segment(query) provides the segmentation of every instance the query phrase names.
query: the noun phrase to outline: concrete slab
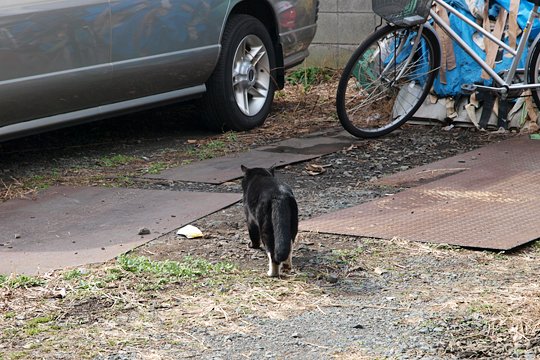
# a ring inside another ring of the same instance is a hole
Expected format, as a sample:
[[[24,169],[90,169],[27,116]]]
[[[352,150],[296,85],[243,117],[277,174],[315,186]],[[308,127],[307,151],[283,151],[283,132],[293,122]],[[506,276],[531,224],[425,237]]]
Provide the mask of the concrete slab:
[[[349,146],[358,140],[345,132],[332,136],[317,136],[302,138],[295,138],[289,139],[267,146],[257,148],[258,151],[266,151],[276,153],[290,153],[320,156],[336,152],[341,150]]]
[[[540,238],[540,228],[537,223],[540,205],[540,142],[521,137],[485,147],[468,154],[459,156],[440,163],[441,168],[454,164],[457,159],[470,159],[475,156],[473,165],[456,173],[407,190],[354,207],[301,222],[300,226],[301,230],[390,239],[395,237],[413,241],[450,244],[485,249],[508,250]],[[410,176],[423,173],[414,169],[407,172]],[[393,178],[399,178],[399,174]]]
[[[214,184],[219,184],[239,178],[243,176],[240,168],[242,164],[249,167],[277,167],[308,160],[338,151],[351,145],[356,140],[350,136],[340,134],[336,136],[325,136],[306,138],[290,139],[269,146],[261,147],[249,152],[205,160],[176,168],[168,169],[158,174],[148,174],[143,177],[147,178],[180,181],[200,182]]]
[[[147,178],[178,181],[199,182],[213,184],[219,184],[239,178],[243,176],[240,166],[243,164],[248,167],[260,167],[283,166],[289,164],[304,161],[316,157],[312,155],[286,154],[273,153],[262,151],[252,151],[243,153],[206,160],[175,168],[168,169],[163,171],[159,174],[148,174],[143,177]]]
[[[36,200],[13,200],[0,204],[0,274],[16,273],[35,274],[63,267],[80,265],[109,260],[122,253],[206,215],[233,204],[241,199],[241,194],[202,193],[130,189],[54,187],[39,193]],[[145,226],[151,232],[147,235],[138,235],[139,230]]]

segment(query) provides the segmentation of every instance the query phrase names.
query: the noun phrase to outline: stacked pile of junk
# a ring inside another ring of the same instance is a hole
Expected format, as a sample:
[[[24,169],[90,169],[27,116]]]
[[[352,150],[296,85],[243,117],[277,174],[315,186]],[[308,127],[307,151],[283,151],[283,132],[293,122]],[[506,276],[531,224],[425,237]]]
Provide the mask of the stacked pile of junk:
[[[440,121],[451,126],[474,126],[478,128],[502,131],[515,130],[526,132],[536,132],[540,129],[538,109],[530,92],[539,90],[526,90],[517,97],[502,98],[493,93],[485,92],[465,93],[462,89],[462,84],[473,84],[492,85],[492,80],[472,58],[440,29],[435,26],[440,41],[442,56],[440,69],[431,93],[410,122]],[[514,48],[519,41],[533,7],[532,2],[516,0],[446,0],[446,2],[482,27]],[[496,72],[502,74],[510,67],[513,57],[455,15],[447,12],[445,8],[435,4],[434,10],[478,55],[493,67]],[[530,44],[540,39],[540,21],[536,18],[529,39]],[[519,68],[523,69],[527,68],[527,48],[521,57]]]

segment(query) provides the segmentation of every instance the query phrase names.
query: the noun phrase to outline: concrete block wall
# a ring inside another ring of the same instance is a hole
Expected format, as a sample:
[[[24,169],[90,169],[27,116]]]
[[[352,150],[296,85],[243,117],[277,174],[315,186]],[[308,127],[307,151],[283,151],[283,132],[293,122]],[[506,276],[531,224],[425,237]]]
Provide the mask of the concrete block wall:
[[[363,40],[371,33],[379,22],[371,10],[371,0],[319,0],[319,10],[318,27],[316,35],[309,49],[310,55],[304,64],[307,66],[324,66],[334,68],[338,68],[344,66],[350,55],[362,40]]]

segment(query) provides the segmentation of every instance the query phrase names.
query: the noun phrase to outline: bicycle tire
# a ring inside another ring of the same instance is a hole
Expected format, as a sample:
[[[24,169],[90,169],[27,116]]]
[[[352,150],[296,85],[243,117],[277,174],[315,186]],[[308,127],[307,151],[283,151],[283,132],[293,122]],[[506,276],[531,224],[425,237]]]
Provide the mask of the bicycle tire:
[[[539,41],[535,41],[534,46],[531,51],[530,59],[527,65],[527,80],[528,84],[536,84],[540,83],[540,62],[539,64],[540,56],[540,39]],[[537,108],[540,108],[540,89],[531,89],[532,96],[534,101]]]
[[[419,27],[403,27],[386,25],[369,36],[354,52],[347,63],[341,75],[336,95],[336,106],[339,119],[344,129],[354,136],[360,138],[374,138],[388,134],[401,126],[414,115],[429,93],[439,68],[441,55],[440,45],[434,30],[427,26],[423,27],[421,42],[408,64],[405,60],[411,52],[413,43]],[[403,68],[403,74],[398,80],[397,77]]]

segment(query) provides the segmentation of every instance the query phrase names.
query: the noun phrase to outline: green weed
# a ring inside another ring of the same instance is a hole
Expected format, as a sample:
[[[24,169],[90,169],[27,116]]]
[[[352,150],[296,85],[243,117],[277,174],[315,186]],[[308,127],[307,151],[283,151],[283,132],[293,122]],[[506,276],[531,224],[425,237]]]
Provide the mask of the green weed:
[[[332,255],[338,260],[347,263],[355,262],[364,251],[363,247],[358,247],[354,249],[336,249],[332,250]]]
[[[470,305],[469,304],[468,310],[467,308],[468,313],[472,314],[475,313],[485,314],[489,314],[493,313],[494,309],[493,305],[485,303],[474,303]]]
[[[213,140],[189,152],[200,160],[210,159],[218,156],[222,154],[225,148],[225,142],[218,140]]]
[[[129,163],[136,159],[136,157],[132,156],[128,156],[120,154],[119,154],[117,155],[116,155],[104,157],[99,160],[99,164],[102,166],[109,167],[115,167],[128,164]]]
[[[19,288],[23,287],[26,288],[43,285],[45,282],[44,280],[37,277],[30,276],[26,275],[19,275],[14,278],[5,280],[5,284],[9,287],[14,288]]]
[[[24,351],[16,351],[18,352],[14,352],[9,355],[10,356],[9,359],[12,360],[24,359],[28,359],[28,352]],[[1,356],[0,359],[2,359]]]
[[[65,280],[69,280],[78,279],[84,276],[84,274],[82,270],[78,269],[74,269],[64,273],[63,277]]]
[[[335,72],[331,69],[327,68],[315,67],[303,67],[295,70],[287,74],[286,78],[287,82],[293,85],[302,85],[305,91],[309,90],[312,86],[329,81],[333,76]]]
[[[114,182],[113,186],[126,187],[133,185],[134,183],[133,179],[129,176],[125,175],[124,176],[120,176],[116,177]]]
[[[49,326],[43,326],[43,324],[46,324],[54,320],[53,317],[49,316],[40,316],[42,317],[37,317],[28,321],[25,326],[24,332],[28,335],[33,336],[31,335],[36,335],[49,330]]]
[[[4,318],[7,319],[11,319],[15,317],[16,315],[16,313],[12,311],[7,311],[9,312],[4,313]]]
[[[192,278],[217,273],[227,272],[233,270],[234,266],[228,263],[221,263],[213,264],[203,259],[195,259],[187,256],[182,262],[168,260],[160,261],[156,261],[142,256],[134,257],[127,255],[122,255],[118,257],[118,262],[121,268],[128,272],[140,274],[151,274],[159,276],[157,281],[159,285],[171,282],[179,278]]]
[[[46,189],[52,185],[60,178],[60,173],[56,170],[51,170],[49,174],[41,175],[35,175],[24,181],[24,186],[28,188],[43,190]]]
[[[226,141],[227,140],[229,142],[236,142],[238,139],[237,133],[232,131],[230,131],[225,134]]]
[[[167,168],[167,164],[163,162],[158,162],[151,164],[146,170],[147,173],[152,174],[159,174],[159,173]]]
[[[107,283],[120,280],[125,276],[123,272],[119,269],[113,268],[114,269],[109,269],[105,278],[104,279],[105,282]]]

